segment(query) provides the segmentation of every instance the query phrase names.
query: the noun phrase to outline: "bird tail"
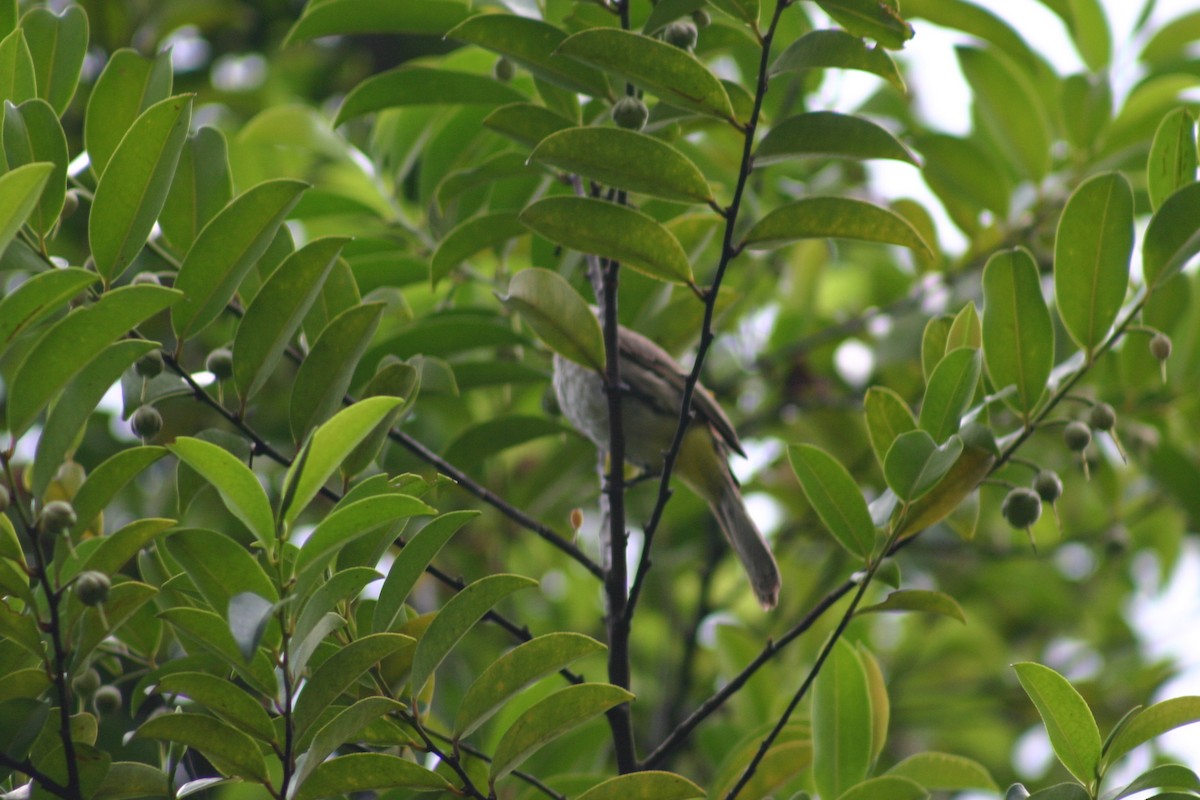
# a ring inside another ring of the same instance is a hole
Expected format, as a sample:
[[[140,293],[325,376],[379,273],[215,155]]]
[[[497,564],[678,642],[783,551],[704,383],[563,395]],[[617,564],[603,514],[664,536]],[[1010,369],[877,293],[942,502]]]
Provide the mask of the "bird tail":
[[[710,507],[722,530],[744,568],[756,597],[764,609],[771,609],[776,606],[781,584],[779,569],[768,544],[750,517],[740,492],[731,474],[726,469],[724,485],[718,495],[710,501]]]

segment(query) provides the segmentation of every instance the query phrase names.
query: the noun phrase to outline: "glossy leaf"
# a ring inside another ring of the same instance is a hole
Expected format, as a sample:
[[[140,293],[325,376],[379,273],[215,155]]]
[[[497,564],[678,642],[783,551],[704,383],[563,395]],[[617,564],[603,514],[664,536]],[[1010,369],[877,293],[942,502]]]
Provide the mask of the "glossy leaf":
[[[1060,316],[1069,334],[1090,357],[1096,347],[1104,341],[1119,311],[1127,291],[1130,263],[1134,242],[1134,196],[1128,181],[1118,173],[1106,173],[1089,179],[1079,186],[1069,199],[1060,218],[1055,244],[1055,294]]]
[[[295,800],[315,800],[328,797],[342,797],[350,793],[394,788],[418,791],[451,791],[452,787],[443,777],[409,760],[383,753],[354,753],[337,757],[324,762],[315,768],[312,773],[296,793]]]
[[[85,114],[83,136],[92,171],[97,177],[101,176],[124,136],[137,118],[152,105],[166,99],[171,93],[173,75],[169,52],[165,50],[152,59],[145,58],[134,50],[123,48],[112,54],[92,89]]]
[[[984,304],[982,326],[985,363],[993,384],[998,390],[1014,385],[1016,393],[1005,401],[1028,418],[1039,402],[1046,388],[1054,357],[1054,333],[1049,311],[1043,298],[1038,268],[1030,252],[1019,248],[996,253],[987,261],[983,276]]]
[[[915,611],[945,616],[966,623],[965,615],[956,600],[949,595],[941,592],[922,590],[900,590],[889,593],[885,600],[879,603],[861,608],[857,613],[861,614],[894,611],[904,612]]]
[[[943,357],[930,375],[921,409],[918,426],[932,436],[935,442],[942,442],[958,431],[961,419],[971,404],[978,388],[982,369],[982,357],[979,350],[967,347],[961,347],[953,350]]]
[[[498,574],[482,578],[470,584],[456,594],[444,605],[419,641],[414,655],[410,683],[411,694],[415,698],[421,693],[430,677],[453,648],[480,619],[500,600],[517,591],[539,585],[535,581],[518,575]]]
[[[569,173],[579,174],[620,189],[678,202],[703,203],[714,202],[711,189],[699,169],[675,147],[656,138],[632,130],[593,126],[569,128],[551,135],[542,141],[529,156],[530,161],[541,162]]]
[[[7,33],[0,42],[0,98],[18,104],[37,96],[37,84],[32,56],[22,30],[18,27]]]
[[[1157,210],[1169,196],[1179,189],[1195,181],[1197,174],[1197,147],[1196,120],[1187,108],[1178,108],[1166,115],[1160,124],[1154,137],[1147,165],[1147,186],[1152,208]]]
[[[167,449],[212,484],[231,513],[240,520],[268,552],[273,552],[275,541],[275,526],[270,503],[255,474],[235,456],[223,448],[197,438],[179,437]]]
[[[877,124],[863,117],[827,111],[819,111],[800,114],[787,118],[773,125],[754,151],[754,166],[759,167],[803,156],[838,157],[861,159],[893,159],[917,165],[917,159],[893,134]]]
[[[388,573],[380,590],[373,614],[372,629],[377,632],[383,632],[391,629],[398,619],[410,592],[433,559],[454,534],[469,520],[480,512],[463,510],[444,514],[427,523],[401,550]]]
[[[3,143],[9,169],[38,162],[54,164],[54,168],[28,221],[29,225],[42,237],[48,235],[58,223],[66,190],[66,178],[69,154],[66,138],[58,118],[53,109],[43,99],[35,98],[14,106],[9,102],[4,103],[3,126]]]
[[[884,49],[871,47],[859,37],[838,29],[827,29],[810,31],[789,45],[772,64],[770,70],[772,75],[791,71],[826,68],[839,68],[867,72],[885,79],[902,92],[906,91],[905,83],[890,55]]]
[[[593,28],[568,37],[558,48],[558,53],[602,69],[643,88],[675,107],[736,122],[728,94],[718,78],[691,54],[664,42],[644,35],[612,28]]]
[[[500,107],[487,116],[483,121],[484,126],[507,136],[522,144],[532,148],[549,135],[573,127],[575,123],[551,110],[531,103],[515,103]]]
[[[337,507],[332,513],[325,516],[304,542],[296,559],[295,568],[297,575],[302,575],[308,569],[322,566],[345,545],[380,526],[418,515],[431,515],[436,513],[435,509],[414,497],[402,494],[384,494]]]
[[[604,650],[605,646],[596,640],[580,634],[563,632],[543,635],[522,644],[501,656],[489,665],[470,687],[459,706],[454,725],[454,735],[457,740],[468,736],[494,715],[509,700],[526,687],[581,658]]]
[[[151,316],[172,304],[181,296],[179,292],[157,286],[140,285],[123,287],[106,293],[93,305],[78,308],[57,322],[31,349],[11,380],[7,414],[8,427],[14,438],[24,432],[48,402],[85,366],[100,354],[111,342]]]
[[[269,780],[266,765],[259,748],[249,736],[230,725],[215,718],[193,713],[168,713],[153,717],[141,725],[134,734],[134,739],[156,739],[178,743],[197,750],[212,762],[215,767],[224,774],[241,777],[254,782],[265,783]]]
[[[22,17],[20,24],[34,64],[38,97],[46,99],[59,117],[64,114],[76,90],[87,50],[89,33],[87,16],[82,6],[69,4],[61,14],[56,14],[48,8],[42,7],[33,8]]]
[[[467,20],[446,34],[447,38],[478,46],[504,56],[528,70],[539,79],[571,92],[587,94],[599,98],[608,96],[610,91],[607,79],[601,72],[564,56],[557,51],[567,36],[563,31],[543,21],[510,14],[481,14]]]
[[[339,649],[321,664],[309,678],[305,691],[301,693],[295,704],[293,714],[296,736],[302,736],[324,710],[356,681],[365,672],[384,658],[414,644],[411,637],[393,633],[380,633],[362,637]]]
[[[818,447],[804,444],[788,448],[789,460],[805,494],[813,508],[832,535],[849,552],[865,560],[870,554],[875,542],[875,527],[862,494],[851,475],[841,463]]]
[[[904,759],[889,769],[886,774],[909,778],[929,790],[951,791],[976,789],[997,792],[998,788],[987,769],[981,764],[971,759],[956,755],[931,751],[919,753]]]
[[[265,282],[243,315],[234,338],[233,353],[233,379],[243,404],[265,384],[322,288],[325,280],[348,239],[343,237],[324,237],[313,241],[289,255]]]
[[[97,270],[109,284],[116,279],[142,250],[163,207],[190,124],[193,99],[189,96],[176,96],[155,103],[138,116],[118,145],[97,185],[89,219],[89,239]]]
[[[495,106],[528,100],[525,95],[509,86],[484,76],[469,73],[415,66],[404,66],[372,76],[355,87],[345,98],[334,121],[335,128],[347,121],[369,113],[402,106],[443,104]]]
[[[467,4],[450,0],[394,0],[388,3],[380,3],[375,0],[330,0],[310,3],[285,38],[285,46],[298,42],[326,36],[353,34],[401,34],[441,36],[469,15]]]
[[[1190,183],[1169,196],[1154,213],[1146,230],[1142,246],[1143,273],[1147,284],[1151,290],[1158,288],[1168,279],[1179,272],[1190,259],[1200,251],[1200,183]]]
[[[0,253],[3,253],[17,233],[36,208],[42,193],[55,169],[54,165],[49,162],[23,165],[0,176]]]
[[[867,773],[871,750],[872,712],[866,675],[859,657],[845,640],[839,638],[813,684],[812,706],[813,780],[822,797],[839,797],[848,789],[863,780]]]
[[[520,270],[510,281],[508,291],[500,300],[507,306],[518,312],[544,343],[557,353],[574,362],[598,371],[603,371],[606,362],[603,335],[597,318],[581,295],[558,273],[538,268]]]
[[[291,432],[296,440],[302,439],[310,429],[326,420],[340,405],[358,364],[369,344],[382,316],[383,304],[367,303],[351,307],[337,316],[326,326],[303,361],[293,383],[290,405]]]
[[[493,784],[517,768],[531,755],[543,746],[594,717],[618,705],[632,700],[634,696],[626,690],[607,684],[585,683],[562,689],[544,698],[525,711],[502,735],[496,749],[489,774],[489,783]]]
[[[206,708],[232,725],[262,741],[270,743],[277,739],[270,718],[260,702],[234,683],[219,677],[199,672],[181,672],[166,675],[157,682],[157,692],[161,694],[183,695]]]
[[[1063,677],[1050,668],[1030,662],[1013,665],[1019,680],[1040,714],[1055,752],[1061,762],[1078,780],[1086,784],[1094,780],[1101,757],[1101,741],[1099,731],[1091,711],[1082,697]]]
[[[740,246],[753,250],[771,249],[795,240],[817,238],[842,238],[901,245],[925,255],[931,255],[930,249],[910,223],[898,214],[879,206],[855,199],[838,197],[811,197],[775,209],[757,222],[745,235]]]
[[[535,232],[552,241],[575,250],[617,260],[652,277],[675,283],[692,283],[693,277],[687,256],[677,239],[662,225],[646,214],[628,207],[590,198],[559,196],[539,200],[520,213],[520,221]]]
[[[181,264],[175,283],[176,288],[185,293],[184,300],[174,307],[172,313],[172,328],[181,341],[200,332],[219,317],[246,275],[267,249],[284,219],[297,202],[307,185],[299,181],[280,179],[264,182],[252,187],[234,199],[203,228]]]
[[[512,239],[527,233],[527,229],[520,223],[516,212],[505,211],[468,218],[455,227],[440,241],[430,261],[430,278],[434,287],[456,267],[482,250],[503,245]]]
[[[952,436],[939,446],[926,430],[915,430],[900,435],[894,442],[888,452],[883,466],[884,476],[888,485],[902,501],[911,502],[919,498],[931,489],[951,470],[963,449],[963,442],[957,435]]]
[[[1150,706],[1136,716],[1119,732],[1104,755],[1106,763],[1111,763],[1140,745],[1176,728],[1200,722],[1200,696],[1182,696],[1163,701]]]
[[[179,253],[184,254],[188,252],[205,226],[229,204],[233,197],[233,187],[225,137],[217,128],[203,126],[186,140],[180,156],[179,163],[159,219],[164,235]]]

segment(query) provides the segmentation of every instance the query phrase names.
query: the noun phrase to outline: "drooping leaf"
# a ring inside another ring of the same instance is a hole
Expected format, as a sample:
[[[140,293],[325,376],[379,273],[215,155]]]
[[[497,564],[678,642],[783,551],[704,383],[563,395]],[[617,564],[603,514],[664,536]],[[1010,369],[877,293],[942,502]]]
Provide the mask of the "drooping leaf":
[[[879,603],[859,609],[858,614],[874,613],[889,611],[916,611],[950,617],[966,624],[966,618],[960,606],[954,598],[942,592],[923,590],[899,590],[890,593],[885,600]]]
[[[46,99],[59,117],[65,112],[76,90],[87,49],[89,32],[87,15],[81,5],[68,5],[60,15],[45,7],[32,8],[22,16],[20,24],[34,64],[38,97]]]
[[[190,124],[193,100],[191,96],[175,96],[155,103],[138,116],[118,145],[97,185],[89,219],[89,240],[97,269],[108,284],[115,280],[142,250],[163,207]]]
[[[977,390],[982,369],[982,357],[979,350],[968,347],[961,347],[951,351],[944,356],[930,375],[921,409],[918,426],[932,436],[935,442],[942,442],[958,431],[962,417],[970,405]]]
[[[179,437],[167,448],[175,455],[214,486],[230,512],[242,522],[268,552],[273,552],[275,543],[275,525],[270,503],[255,474],[233,454],[215,444],[192,437]]]
[[[865,778],[870,760],[872,727],[871,702],[865,672],[857,653],[844,639],[839,638],[814,682],[812,708],[813,778],[821,797],[838,797]]]
[[[478,515],[477,511],[462,510],[444,514],[427,523],[405,546],[398,555],[384,581],[373,614],[372,628],[376,633],[390,630],[398,619],[411,590],[432,560],[455,533],[468,521]]]
[[[262,741],[270,743],[276,741],[276,732],[267,713],[260,701],[232,682],[216,676],[198,672],[179,672],[163,676],[157,683],[157,692],[161,694],[181,694],[206,708],[240,730]]]
[[[325,2],[310,3],[288,33],[284,45],[326,36],[352,34],[400,34],[441,36],[469,15],[467,4],[450,0],[394,0],[388,3],[380,3],[375,0],[329,0]]]
[[[1049,311],[1043,298],[1039,273],[1033,257],[1026,249],[1018,248],[997,253],[988,260],[983,273],[984,304],[982,325],[984,357],[988,373],[997,390],[1014,385],[1016,394],[1006,397],[1006,402],[1027,418],[1036,407],[1044,393],[1053,363],[1054,351],[1054,333]]]
[[[558,273],[538,268],[520,270],[510,281],[508,291],[500,300],[507,306],[520,313],[524,320],[550,348],[569,360],[601,372],[606,364],[603,336],[598,320],[580,294]]]
[[[864,201],[840,197],[811,197],[775,209],[761,219],[745,234],[741,246],[754,250],[770,249],[796,240],[814,238],[844,238],[901,245],[924,255],[933,255],[929,247],[909,222],[894,212]]]
[[[347,121],[372,112],[403,106],[441,104],[496,106],[529,100],[525,95],[508,85],[499,83],[485,76],[427,67],[404,66],[372,76],[356,86],[345,98],[334,121],[335,128]]]
[[[951,470],[963,449],[962,440],[956,435],[951,436],[940,447],[926,430],[913,430],[898,436],[889,450],[883,466],[884,476],[889,486],[902,501],[909,502],[916,500],[930,490]]]
[[[269,779],[265,760],[253,739],[231,725],[213,717],[191,713],[169,713],[152,717],[140,726],[134,734],[134,739],[156,739],[179,743],[198,751],[211,761],[218,770],[227,775],[239,777],[258,783],[266,783]]]
[[[1091,711],[1082,697],[1067,680],[1050,668],[1030,662],[1013,665],[1019,681],[1036,707],[1045,725],[1052,746],[1060,761],[1078,780],[1086,784],[1095,778],[1101,757],[1101,741],[1099,731]]]
[[[917,165],[917,158],[889,131],[864,117],[827,111],[818,111],[799,114],[785,119],[772,126],[754,152],[754,166],[759,167],[799,157],[809,156],[863,159],[893,159]]]
[[[93,172],[99,179],[126,133],[138,117],[152,105],[166,99],[170,94],[173,75],[169,51],[165,50],[151,60],[131,49],[123,48],[112,54],[94,85],[90,94],[84,121],[84,143]]]
[[[822,521],[837,541],[852,554],[864,559],[869,556],[874,545],[875,529],[863,495],[851,475],[841,463],[818,447],[804,444],[788,448],[789,460],[807,498]]]

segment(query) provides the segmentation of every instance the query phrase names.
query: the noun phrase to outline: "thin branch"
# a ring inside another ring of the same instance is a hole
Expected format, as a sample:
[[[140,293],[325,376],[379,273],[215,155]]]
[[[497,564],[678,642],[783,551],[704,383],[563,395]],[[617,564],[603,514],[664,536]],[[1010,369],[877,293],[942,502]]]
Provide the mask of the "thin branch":
[[[29,759],[17,760],[0,751],[0,767],[16,771],[28,776],[46,790],[60,797],[68,798],[72,796],[69,789],[56,781],[48,775],[36,768]]]

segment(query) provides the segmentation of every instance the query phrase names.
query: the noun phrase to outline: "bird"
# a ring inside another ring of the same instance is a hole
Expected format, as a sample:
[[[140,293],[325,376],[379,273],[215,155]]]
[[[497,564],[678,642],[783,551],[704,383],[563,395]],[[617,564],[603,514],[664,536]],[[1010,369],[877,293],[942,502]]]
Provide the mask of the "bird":
[[[767,610],[776,607],[782,580],[771,548],[749,515],[737,481],[729,466],[730,453],[745,455],[733,425],[709,390],[698,383],[693,395],[692,416],[674,467],[674,474],[706,501],[720,528],[744,568],[759,604]],[[622,417],[627,461],[649,472],[660,472],[676,431],[687,374],[667,351],[643,335],[620,325],[617,336],[622,390]],[[555,353],[553,360],[553,383],[559,406],[567,420],[603,452],[609,445],[608,404],[604,380],[600,372]]]

